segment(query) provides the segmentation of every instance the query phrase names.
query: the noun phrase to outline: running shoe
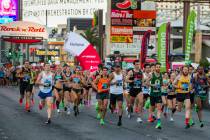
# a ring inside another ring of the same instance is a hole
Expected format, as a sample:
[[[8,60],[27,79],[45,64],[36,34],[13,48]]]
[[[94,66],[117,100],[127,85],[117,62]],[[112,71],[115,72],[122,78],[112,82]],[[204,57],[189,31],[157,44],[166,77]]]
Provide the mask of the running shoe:
[[[118,121],[117,125],[120,126],[122,126],[122,122],[120,121]]]
[[[42,104],[40,102],[39,104],[39,110],[42,110],[43,108]]]
[[[204,127],[204,123],[202,122],[200,122],[200,127],[203,128]]]
[[[143,122],[141,118],[139,116],[137,119],[137,123],[142,123]]]
[[[195,124],[193,120],[194,119],[190,119],[190,123],[189,121],[190,126],[194,126]]]
[[[153,117],[149,117],[148,119],[148,123],[149,122],[151,123],[155,121]]]
[[[60,113],[60,109],[57,109],[57,113]]]
[[[19,104],[22,105],[23,102],[23,98],[20,98],[19,100]]]
[[[157,123],[156,127],[154,128],[159,129],[163,128],[161,127],[161,123]]]
[[[46,124],[50,124],[51,123],[51,119],[49,119],[44,123]]]
[[[68,108],[66,107],[64,107],[64,111],[67,111]]]
[[[190,128],[190,124],[186,124],[185,129],[189,129]]]
[[[131,113],[129,111],[128,113],[128,117],[130,120],[131,116]]]
[[[100,113],[98,113],[96,118],[99,119],[101,119],[101,117]]]
[[[174,122],[174,120],[171,116],[170,121],[173,122]]]
[[[103,119],[100,119],[100,125],[104,125],[105,123]]]
[[[67,115],[70,115],[71,113],[70,108],[68,108],[67,111]]]

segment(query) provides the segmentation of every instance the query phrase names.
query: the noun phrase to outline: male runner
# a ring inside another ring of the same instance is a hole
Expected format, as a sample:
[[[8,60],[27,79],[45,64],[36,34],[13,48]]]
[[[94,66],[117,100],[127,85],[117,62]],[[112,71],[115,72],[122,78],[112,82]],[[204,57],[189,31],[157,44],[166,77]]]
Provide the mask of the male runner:
[[[52,104],[52,99],[53,95],[52,92],[52,88],[54,76],[52,72],[50,70],[50,66],[49,64],[45,64],[45,66],[44,71],[43,71],[39,74],[37,79],[36,84],[39,85],[40,92],[39,92],[38,96],[39,96],[41,100],[39,106],[40,110],[41,109],[46,105],[44,104],[47,104],[47,108],[48,120],[44,123],[49,124],[51,123],[52,108],[51,110]]]
[[[182,73],[176,77],[176,78],[173,84],[174,86],[177,90],[176,89],[177,94],[177,98],[178,106],[177,111],[181,112],[182,106],[184,102],[185,104],[185,111],[186,109],[185,117],[185,121],[186,127],[185,127],[186,129],[190,128],[189,120],[190,118],[191,107],[190,96],[190,92],[192,88],[191,82],[190,81],[191,79],[189,74],[189,70],[187,66],[184,66],[182,69]]]
[[[128,74],[126,78],[126,83],[127,81],[130,85],[130,102],[128,108],[129,116],[129,118],[132,111],[132,107],[133,108],[136,97],[138,100],[138,105],[137,105],[139,108],[139,115],[137,119],[138,124],[143,122],[142,120],[143,112],[143,107],[144,97],[142,93],[142,85],[143,77],[143,73],[140,69],[140,64],[139,60],[135,60],[133,63],[134,65],[134,69],[128,72]]]
[[[117,125],[120,126],[122,125],[122,121],[123,107],[122,109],[123,101],[123,85],[124,81],[123,76],[120,65],[119,64],[115,64],[115,66],[114,73],[113,71],[110,75],[111,86],[110,87],[110,101],[112,112],[114,111],[116,106],[116,101],[118,105],[118,113],[119,119]]]

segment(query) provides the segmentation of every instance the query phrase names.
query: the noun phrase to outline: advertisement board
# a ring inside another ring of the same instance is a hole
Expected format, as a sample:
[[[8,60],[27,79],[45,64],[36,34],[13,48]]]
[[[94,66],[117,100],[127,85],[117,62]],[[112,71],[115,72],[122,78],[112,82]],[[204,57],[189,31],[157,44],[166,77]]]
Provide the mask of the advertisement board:
[[[0,0],[0,24],[4,24],[10,22],[12,22],[18,20],[18,0]]]
[[[112,0],[111,6],[113,6],[110,8],[115,9],[122,10],[122,9],[126,10],[124,9],[128,10],[141,9],[141,1],[139,0]]]
[[[87,18],[93,18],[94,14],[94,12],[98,10],[98,9],[102,9],[104,14],[103,17],[104,24],[105,24],[106,18],[105,19],[107,8],[107,0],[23,0],[23,20],[28,21],[35,21],[41,24],[46,25],[46,16],[48,23],[48,27],[57,27],[58,24],[66,24],[68,18],[82,18],[80,19]]]
[[[133,36],[111,36],[111,42],[114,43],[132,43],[133,41]]]
[[[132,27],[120,26],[112,26],[111,29],[111,35],[114,36],[112,35],[125,36],[132,36],[133,34],[133,28]]]
[[[59,50],[54,49],[50,50],[47,51],[43,49],[38,49],[40,50],[36,50],[36,55],[39,56],[47,56],[45,55],[50,56],[59,56]]]

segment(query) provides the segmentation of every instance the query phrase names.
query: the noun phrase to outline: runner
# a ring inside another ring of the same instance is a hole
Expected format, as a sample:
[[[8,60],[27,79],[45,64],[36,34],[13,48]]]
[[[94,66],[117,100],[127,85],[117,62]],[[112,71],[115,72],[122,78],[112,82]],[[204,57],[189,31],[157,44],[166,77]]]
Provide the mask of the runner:
[[[89,107],[91,104],[91,100],[92,86],[93,79],[90,73],[90,71],[85,71],[84,73],[85,83],[86,83],[83,90],[84,90],[84,101],[85,105]]]
[[[193,113],[193,109],[195,106],[195,91],[193,90],[195,90],[193,81],[194,73],[194,67],[191,65],[189,65],[189,69],[190,81],[191,85],[192,83],[192,88],[193,88],[190,92],[190,99],[191,105],[190,120],[190,126],[196,125],[195,124],[193,120],[192,113]]]
[[[126,115],[129,115],[128,109],[130,100],[130,94],[129,96],[130,87],[129,83],[128,83],[125,81],[124,82],[124,90],[123,95],[126,101]],[[123,75],[124,79],[126,79],[126,77],[128,73],[130,70],[126,70]]]
[[[152,73],[152,76],[150,80],[151,85],[149,86],[151,86],[150,101],[151,107],[150,105],[149,121],[152,122],[154,121],[153,113],[156,106],[157,110],[157,123],[156,127],[157,129],[161,129],[162,128],[161,124],[161,120],[162,104],[162,100],[161,95],[162,97],[161,88],[161,87],[163,83],[162,74],[160,72],[160,68],[161,64],[160,63],[156,63],[158,64],[155,64],[155,72]]]
[[[97,118],[100,119],[100,124],[103,125],[105,124],[104,120],[107,110],[107,108],[109,96],[110,82],[108,74],[108,68],[104,67],[103,66],[102,74],[98,76],[97,77],[95,81],[93,83],[93,88],[97,91],[96,98],[98,101],[98,106],[99,108],[97,114]]]
[[[121,68],[119,64],[115,64],[115,66],[114,73],[113,71],[110,75],[111,86],[110,87],[110,101],[112,113],[115,110],[116,106],[116,101],[118,105],[118,115],[119,117],[117,125],[120,126],[122,125],[122,121],[123,107],[122,108],[123,104],[123,90],[124,80],[123,75],[121,71]]]
[[[168,93],[169,79],[168,74],[165,72],[163,75],[163,84],[161,88],[162,95],[162,99],[163,103],[162,110],[164,112],[164,116],[167,117],[167,99]]]
[[[144,99],[144,105],[148,100],[149,102],[150,93],[150,89],[149,82],[150,84],[151,74],[150,73],[151,69],[149,64],[145,64],[144,66],[144,70],[143,77],[144,77],[143,82],[143,87],[142,91],[143,89]],[[148,107],[148,105],[145,106]]]
[[[52,101],[53,97],[52,92],[52,88],[54,76],[52,72],[50,70],[50,66],[49,64],[45,64],[45,70],[41,72],[38,76],[36,83],[36,84],[40,86],[39,87],[40,91],[38,95],[40,98],[39,108],[42,109],[45,105],[46,103],[47,105],[47,110],[48,118],[46,122],[44,123],[49,124],[51,123],[52,108],[51,110],[52,105]]]
[[[67,111],[67,115],[70,115],[70,103],[72,102],[71,87],[70,79],[71,75],[72,75],[71,70],[69,66],[68,67],[67,65],[66,72],[64,73],[65,75],[64,90],[63,88],[64,92],[64,95],[65,109],[63,110]]]
[[[138,123],[142,123],[143,121],[142,122],[143,112],[143,107],[144,97],[142,93],[142,87],[143,73],[140,69],[140,65],[139,60],[136,60],[133,62],[134,66],[134,70],[129,71],[127,77],[126,76],[126,81],[129,83],[131,88],[130,89],[130,103],[128,108],[129,112],[129,118],[132,111],[131,107],[132,109],[134,105],[134,104],[136,97],[138,100],[138,105],[137,105],[139,109],[139,112],[137,120]]]
[[[20,80],[20,97],[19,102],[22,106],[22,103],[25,95],[26,99],[26,102],[25,107],[26,111],[30,112],[30,101],[32,94],[32,88],[30,84],[31,76],[31,70],[30,66],[29,61],[26,60],[24,63],[24,67],[21,68],[18,72]]]
[[[54,91],[54,95],[56,99],[56,102],[57,112],[60,113],[60,101],[61,103],[63,108],[64,108],[64,104],[63,97],[64,99],[63,90],[63,84],[65,77],[64,73],[63,73],[61,65],[58,65],[57,68],[57,72],[56,70],[55,75],[54,79],[55,77],[54,81],[55,79]]]
[[[85,83],[80,71],[80,67],[77,66],[75,70],[75,73],[71,75],[70,80],[72,83],[72,88],[71,92],[74,103],[74,114],[75,116],[79,115],[79,111],[80,97],[82,93],[82,88]]]
[[[204,68],[201,66],[199,66],[198,69],[197,73],[194,78],[193,80],[195,89],[196,103],[196,110],[200,123],[200,127],[204,127],[203,119],[202,114],[202,104],[206,101],[208,93],[208,89],[209,87],[207,78],[204,72]]]
[[[175,89],[173,85],[174,79],[175,81],[176,75],[174,71],[172,74],[171,72],[168,88],[168,92],[167,101],[169,109],[171,110],[170,121],[174,121],[173,116],[176,111],[176,96]]]
[[[190,124],[189,123],[191,108],[190,95],[190,91],[192,88],[192,86],[190,82],[189,69],[187,66],[184,66],[182,69],[182,73],[176,77],[176,78],[173,84],[176,89],[177,95],[178,108],[176,109],[180,112],[181,112],[183,103],[185,102],[185,112],[186,110],[185,119],[186,129],[190,128]]]

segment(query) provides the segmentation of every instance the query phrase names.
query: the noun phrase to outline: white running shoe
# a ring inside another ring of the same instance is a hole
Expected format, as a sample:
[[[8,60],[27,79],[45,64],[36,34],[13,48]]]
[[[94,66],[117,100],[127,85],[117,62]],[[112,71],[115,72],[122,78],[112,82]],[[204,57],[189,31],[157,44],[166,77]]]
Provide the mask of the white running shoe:
[[[70,109],[69,107],[67,110],[67,115],[70,115],[71,114]]]
[[[131,114],[129,112],[128,114],[128,118],[130,119],[131,118]]]
[[[173,122],[174,122],[174,120],[171,116],[170,121]]]
[[[57,109],[57,113],[60,113],[60,109]]]
[[[137,123],[142,123],[143,122],[141,118],[139,116],[137,119]]]

